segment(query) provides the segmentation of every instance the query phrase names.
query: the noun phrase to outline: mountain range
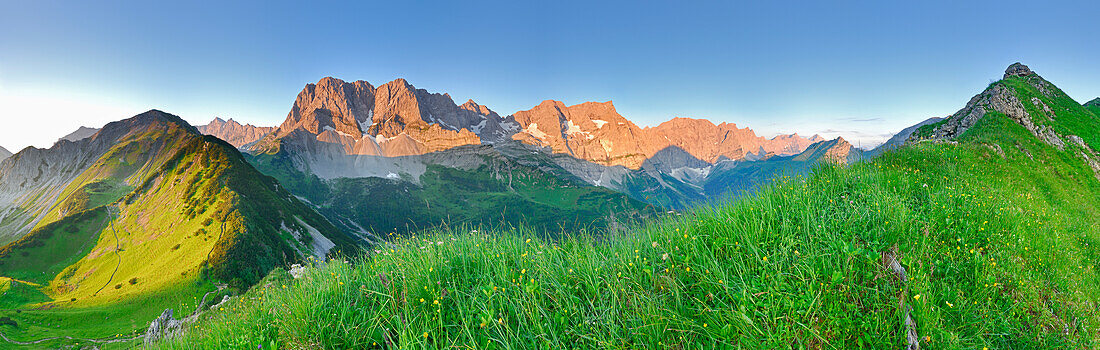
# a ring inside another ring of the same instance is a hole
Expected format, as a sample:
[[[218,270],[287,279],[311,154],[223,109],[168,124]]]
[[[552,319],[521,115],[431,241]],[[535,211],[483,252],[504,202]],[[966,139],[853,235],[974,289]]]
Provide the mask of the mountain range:
[[[636,129],[613,136],[640,153],[594,152],[592,147],[612,121],[610,103],[566,107],[552,101],[539,108],[542,119],[518,113],[500,120],[524,126],[509,139],[457,144],[445,149],[387,158],[413,157],[427,168],[420,176],[319,178],[293,162],[294,157],[314,157],[308,149],[276,137],[248,160],[262,171],[299,172],[286,180],[311,178],[334,193],[303,193],[331,221],[345,216],[342,206],[394,201],[394,196],[357,203],[354,199],[393,193],[411,193],[400,201],[408,203],[440,190],[461,199],[506,177],[511,187],[495,187],[496,194],[523,194],[515,179],[545,174],[525,186],[562,185],[540,200],[561,197],[566,188],[612,189],[587,182],[577,173],[622,171],[623,179],[649,181],[701,196],[704,203],[714,203],[719,195],[756,187],[757,191],[735,202],[706,205],[591,236],[581,231],[547,240],[541,230],[443,226],[414,233],[355,259],[274,272],[263,283],[197,320],[174,320],[170,313],[154,322],[144,338],[158,348],[231,348],[235,346],[318,347],[477,347],[536,342],[554,348],[659,347],[798,348],[1089,348],[1096,344],[1097,300],[1095,261],[1100,224],[1099,101],[1080,104],[1024,65],[1016,63],[956,113],[908,127],[874,152],[860,152],[843,139],[818,141],[796,152],[752,158],[731,148],[707,149],[669,137],[667,148],[646,155],[648,129]],[[385,129],[378,138],[407,137],[413,146],[427,145],[401,129]],[[470,154],[487,160],[476,168],[469,166]],[[705,139],[710,127],[701,122],[695,132]],[[292,130],[306,140],[317,141],[317,134]],[[456,136],[473,130],[440,128]],[[573,182],[549,182],[574,175]]]
[[[389,246],[393,240],[433,228],[523,228],[547,237],[582,231],[604,234],[664,215],[749,194],[781,177],[804,175],[823,162],[850,164],[870,156],[843,139],[784,135],[764,139],[748,128],[700,119],[676,118],[652,127],[640,127],[618,113],[611,102],[588,102],[570,106],[549,99],[530,109],[504,116],[471,100],[458,106],[449,95],[417,89],[401,78],[376,87],[367,82],[325,78],[302,89],[281,126],[261,127],[218,118],[205,125],[193,126],[174,115],[154,110],[97,128],[82,127],[46,149],[30,147],[5,158],[0,151],[0,274],[21,289],[18,299],[0,299],[0,305],[36,304],[85,310],[91,318],[100,317],[96,308],[136,298],[157,298],[152,307],[129,314],[129,322],[146,319],[153,308],[190,308],[206,303],[205,296],[239,293],[255,284],[273,268]],[[931,119],[903,131],[884,147],[897,147],[931,125],[942,125],[943,120]]]
[[[769,139],[758,136],[750,129],[726,123],[717,125],[702,119],[677,118],[653,127],[641,128],[619,114],[611,102],[590,102],[569,106],[559,101],[548,100],[531,109],[503,117],[489,108],[470,100],[459,106],[447,95],[416,88],[401,78],[376,87],[365,81],[348,82],[327,76],[315,84],[308,84],[299,94],[286,119],[279,127],[256,142],[244,146],[250,153],[284,158],[298,171],[327,181],[348,178],[401,178],[416,184],[429,167],[470,168],[485,157],[516,160],[522,158],[530,165],[561,175],[568,173],[563,179],[607,188],[660,207],[681,208],[730,194],[707,192],[704,187],[713,170],[733,167],[713,167],[722,162],[751,162],[798,155],[812,144],[825,141],[819,136],[782,135]],[[222,138],[236,139],[254,136],[256,128],[241,128],[239,134],[222,134]],[[741,168],[756,164],[739,164]]]

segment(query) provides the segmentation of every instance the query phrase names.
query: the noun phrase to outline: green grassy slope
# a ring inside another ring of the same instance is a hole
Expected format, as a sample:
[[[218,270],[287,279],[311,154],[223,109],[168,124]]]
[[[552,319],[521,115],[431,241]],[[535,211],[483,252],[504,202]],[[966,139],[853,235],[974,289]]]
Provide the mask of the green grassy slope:
[[[353,251],[357,248],[350,238],[289,193],[280,189],[274,179],[262,175],[249,165],[234,147],[213,137],[200,135],[179,118],[153,110],[123,122],[123,127],[108,125],[104,132],[122,131],[124,135],[107,153],[73,181],[50,211],[54,217],[17,241],[0,249],[0,275],[40,284],[37,290],[47,298],[30,299],[27,303],[10,302],[0,315],[12,319],[16,325],[0,325],[0,332],[11,339],[26,341],[55,336],[83,338],[113,338],[141,331],[166,308],[175,308],[185,315],[197,306],[197,296],[214,289],[214,283],[224,283],[235,290],[244,290],[268,274],[272,269],[298,262],[315,253],[313,246],[319,238],[331,241],[337,251]],[[34,318],[58,319],[47,324],[54,328],[35,328]],[[310,227],[325,237],[310,236]],[[114,321],[97,322],[96,317]]]
[[[439,230],[395,242],[393,246],[349,263],[328,263],[298,281],[278,276],[220,312],[207,315],[182,339],[161,344],[162,348],[255,348],[259,345],[286,348],[652,348],[744,347],[753,348],[900,348],[905,342],[902,301],[910,307],[924,348],[1093,348],[1100,345],[1100,315],[1095,311],[1100,297],[1100,279],[1095,264],[1100,253],[1100,183],[1078,155],[1049,146],[1007,117],[991,112],[953,143],[919,143],[849,167],[819,167],[809,177],[783,179],[729,206],[700,209],[598,239],[581,234],[547,242],[526,231],[472,234],[469,230]],[[1080,113],[1059,127],[1084,139],[1096,133],[1099,124]],[[881,255],[895,246],[909,279],[904,283],[883,270]]]
[[[1084,107],[1095,114],[1096,115],[1100,115],[1100,98],[1096,98],[1084,104]]]

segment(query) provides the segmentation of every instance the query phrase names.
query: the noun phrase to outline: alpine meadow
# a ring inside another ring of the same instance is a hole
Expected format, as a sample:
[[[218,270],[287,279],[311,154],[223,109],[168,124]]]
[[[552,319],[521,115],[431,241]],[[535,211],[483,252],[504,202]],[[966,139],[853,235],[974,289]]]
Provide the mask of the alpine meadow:
[[[0,349],[1100,349],[1100,96],[1093,18],[1098,4],[1060,0],[1055,3],[693,3],[559,2],[546,4],[289,2],[114,3],[94,5],[72,2],[9,4],[0,19],[0,186]]]

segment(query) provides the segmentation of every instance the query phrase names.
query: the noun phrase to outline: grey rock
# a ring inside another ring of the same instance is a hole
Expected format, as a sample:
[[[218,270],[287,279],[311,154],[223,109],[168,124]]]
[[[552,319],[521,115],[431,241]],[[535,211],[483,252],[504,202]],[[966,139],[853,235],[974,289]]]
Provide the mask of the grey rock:
[[[295,280],[304,276],[307,268],[299,264],[293,264],[289,270],[289,273]]]
[[[1002,83],[995,83],[980,94],[973,97],[964,108],[949,117],[946,122],[933,132],[932,138],[938,140],[951,139],[961,135],[983,118],[988,111],[995,111],[1003,114],[1020,124],[1041,140],[1061,150],[1065,147],[1063,140],[1047,125],[1036,125],[1013,89],[1008,87]],[[1046,91],[1052,91],[1047,82],[1024,65],[1017,63],[1006,69],[1005,78],[1013,76],[1031,76],[1035,78],[1031,83],[1038,87],[1048,86]],[[1041,100],[1035,99],[1030,102],[1049,110]]]
[[[173,309],[166,309],[159,317],[151,322],[144,336],[143,343],[149,345],[161,340],[174,338],[180,333],[182,322],[174,318],[173,318]]]
[[[59,141],[63,140],[68,141],[75,142],[92,136],[101,129],[95,128],[91,128],[82,126],[73,132],[59,139]]]
[[[1020,76],[1022,77],[1036,74],[1028,67],[1019,62],[1015,62],[1007,68],[1003,77],[1005,79],[1014,76]]]

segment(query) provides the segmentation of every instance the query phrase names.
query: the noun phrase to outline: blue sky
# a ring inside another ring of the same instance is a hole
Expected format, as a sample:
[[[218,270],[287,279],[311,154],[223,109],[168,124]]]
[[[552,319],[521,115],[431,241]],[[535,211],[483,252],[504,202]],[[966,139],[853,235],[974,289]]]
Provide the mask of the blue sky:
[[[419,88],[448,93],[459,103],[471,98],[503,114],[531,108],[547,98],[573,103],[613,100],[620,113],[641,125],[653,125],[679,115],[747,125],[766,137],[781,133],[840,135],[865,146],[919,120],[952,113],[1001,74],[1008,64],[1020,60],[1082,102],[1100,95],[1099,2],[991,1],[696,2],[692,1],[647,2],[439,2],[404,1],[339,3],[289,1],[225,2],[111,2],[3,1],[0,24],[0,145],[14,151],[31,144],[42,148],[81,125],[97,126],[156,107],[202,124],[218,115],[265,126],[280,124],[303,85],[325,76],[382,83],[402,76]]]

